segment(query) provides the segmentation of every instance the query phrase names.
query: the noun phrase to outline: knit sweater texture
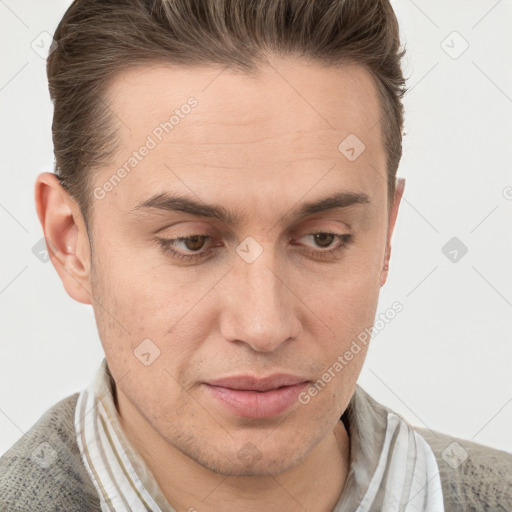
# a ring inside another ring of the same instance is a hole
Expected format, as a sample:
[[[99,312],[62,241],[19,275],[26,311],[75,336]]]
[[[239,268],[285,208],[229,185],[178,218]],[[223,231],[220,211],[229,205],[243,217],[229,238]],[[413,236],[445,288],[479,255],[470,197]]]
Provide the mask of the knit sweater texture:
[[[56,511],[75,512],[101,512],[99,497],[82,461],[75,435],[74,416],[78,392],[65,398],[46,411],[43,415],[0,459],[0,512]],[[491,511],[496,512],[512,512],[512,454],[424,428],[413,427],[430,445],[436,457],[440,473],[446,512],[464,511],[469,512]],[[361,430],[365,431],[365,416],[391,410],[380,404],[358,386],[358,422]],[[461,465],[453,464],[460,446],[468,456]],[[363,432],[362,440],[372,432]]]

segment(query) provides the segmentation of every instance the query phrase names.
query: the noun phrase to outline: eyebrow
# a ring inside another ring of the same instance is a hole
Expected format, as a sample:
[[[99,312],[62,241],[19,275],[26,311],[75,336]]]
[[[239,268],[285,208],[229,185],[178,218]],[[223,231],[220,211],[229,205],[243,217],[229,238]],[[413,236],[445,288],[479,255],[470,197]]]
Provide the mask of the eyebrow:
[[[150,198],[139,203],[135,207],[130,213],[134,214],[150,212],[152,210],[159,210],[188,213],[194,216],[215,219],[232,226],[241,224],[244,219],[241,215],[231,211],[220,205],[202,203],[188,197],[176,195],[168,192],[165,192],[156,194]],[[365,194],[361,192],[340,192],[315,201],[305,203],[291,211],[291,217],[298,219],[339,208],[344,208],[358,204],[366,204],[370,203],[369,197]]]

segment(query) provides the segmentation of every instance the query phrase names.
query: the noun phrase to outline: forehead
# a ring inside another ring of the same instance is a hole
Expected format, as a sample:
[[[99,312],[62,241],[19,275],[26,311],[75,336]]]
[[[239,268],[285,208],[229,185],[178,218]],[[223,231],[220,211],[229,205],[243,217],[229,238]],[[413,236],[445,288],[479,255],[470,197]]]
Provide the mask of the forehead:
[[[153,194],[188,185],[200,196],[243,193],[249,189],[272,195],[276,191],[285,187],[295,199],[326,175],[323,185],[325,191],[336,183],[338,187],[367,192],[376,187],[385,190],[385,175],[385,153],[381,143],[379,102],[377,89],[370,73],[360,66],[325,67],[295,60],[276,59],[254,76],[244,76],[219,67],[188,68],[161,64],[130,69],[118,75],[109,87],[108,94],[111,109],[119,121],[120,150],[115,163],[101,174],[96,184],[100,184],[151,139],[151,150],[133,165],[126,166],[123,181],[108,197],[122,208],[128,208]],[[355,136],[364,146],[364,150],[356,160],[351,160],[339,150],[343,140],[353,141]],[[376,181],[376,173],[382,174]]]

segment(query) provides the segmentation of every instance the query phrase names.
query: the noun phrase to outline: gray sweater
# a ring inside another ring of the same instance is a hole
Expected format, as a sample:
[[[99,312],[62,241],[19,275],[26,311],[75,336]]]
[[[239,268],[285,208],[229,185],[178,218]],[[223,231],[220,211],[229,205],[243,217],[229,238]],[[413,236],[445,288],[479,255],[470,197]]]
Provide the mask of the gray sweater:
[[[78,392],[60,401],[47,411],[30,430],[19,439],[0,459],[0,512],[40,512],[44,511],[87,512],[101,512],[100,502],[93,484],[82,462],[75,435],[74,415]],[[512,454],[422,428],[413,427],[430,445],[436,457],[440,473],[446,512],[459,511],[477,511],[512,512]],[[377,402],[357,385],[357,404],[358,424],[361,431],[357,436],[351,435],[351,443],[360,442],[373,434],[366,425],[375,425],[375,418],[383,418],[389,409]],[[460,444],[468,454],[467,459],[455,468],[456,464],[450,464],[450,457],[457,456],[445,450],[455,441]],[[36,463],[39,456],[42,460],[52,460],[48,465]],[[351,444],[351,452],[356,453],[360,447]],[[52,450],[50,459],[44,450]]]

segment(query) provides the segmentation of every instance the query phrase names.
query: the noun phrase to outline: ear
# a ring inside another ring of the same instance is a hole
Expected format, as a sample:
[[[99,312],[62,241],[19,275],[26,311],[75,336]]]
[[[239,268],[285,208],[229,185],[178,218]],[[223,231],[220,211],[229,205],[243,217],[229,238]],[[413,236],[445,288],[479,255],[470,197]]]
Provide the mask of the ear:
[[[90,251],[89,240],[84,219],[77,204],[62,186],[58,178],[53,173],[45,172],[38,176],[35,183],[35,201],[37,213],[44,233],[50,259],[61,279],[67,293],[78,302],[91,305],[90,280]]]
[[[385,283],[387,279],[389,267],[389,263],[391,252],[391,240],[398,213],[399,207],[405,186],[405,178],[399,178],[395,188],[395,194],[393,204],[390,211],[389,216],[387,238],[385,255],[383,264],[383,268],[381,272],[380,284],[381,288]]]

